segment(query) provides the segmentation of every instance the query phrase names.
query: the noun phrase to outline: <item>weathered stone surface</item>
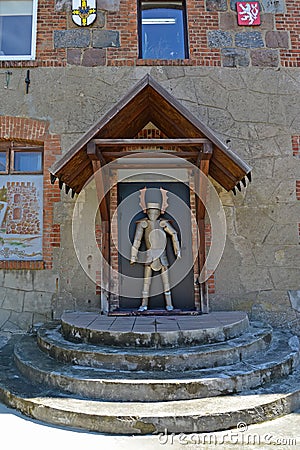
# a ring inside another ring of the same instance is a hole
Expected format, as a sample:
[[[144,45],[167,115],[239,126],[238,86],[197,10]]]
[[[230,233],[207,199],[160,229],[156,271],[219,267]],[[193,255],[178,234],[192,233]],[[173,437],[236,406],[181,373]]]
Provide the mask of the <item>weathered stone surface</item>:
[[[238,0],[230,0],[230,8],[234,11],[236,11],[236,4]]]
[[[45,270],[43,271],[36,271],[34,274],[33,282],[34,290],[37,291],[54,293],[58,291],[59,289],[59,274],[54,273],[53,271]]]
[[[33,290],[33,272],[29,270],[19,270],[17,271],[5,271],[4,286],[4,287],[25,291],[29,291]]]
[[[219,19],[219,25],[221,30],[228,31],[236,31],[241,29],[241,27],[238,23],[237,18],[237,14],[233,12],[229,11],[228,13],[224,13],[220,14]],[[274,24],[274,15],[269,13],[266,13],[261,15],[261,23],[259,27],[259,30],[274,30],[275,25]]]
[[[263,11],[265,12],[277,14],[275,13],[281,13],[285,12],[286,7],[285,2],[285,0],[261,0],[260,3]]]
[[[119,33],[118,31],[110,30],[94,30],[92,34],[92,46],[95,48],[120,47]]]
[[[226,11],[227,9],[227,0],[206,0],[206,10],[209,11]]]
[[[274,48],[289,48],[289,33],[286,31],[268,31],[265,36],[266,44],[267,47]]]
[[[51,309],[52,298],[53,294],[52,293],[42,292],[37,292],[33,291],[31,292],[27,292],[25,293],[24,304],[24,311],[29,312],[34,312],[45,313],[52,310]]]
[[[117,353],[114,348],[100,346],[96,347],[85,343],[72,343],[65,340],[59,331],[59,324],[48,324],[39,328],[37,333],[38,345],[44,352],[61,361],[73,364],[112,370],[125,370],[135,372],[140,370],[147,371],[164,371],[189,370],[213,367],[232,364],[245,359],[259,351],[267,348],[271,338],[271,328],[251,326],[241,337],[235,338],[228,343],[226,342],[214,345],[212,349],[208,346],[191,346],[178,349],[165,349],[158,352],[157,349],[150,349],[146,353],[138,348],[120,348]]]
[[[297,273],[299,277],[299,270],[300,269],[280,267],[273,267],[269,269],[272,279],[274,285],[276,289],[281,290],[294,290],[298,289],[299,285],[299,278],[297,280],[295,277]]]
[[[91,37],[89,30],[77,29],[71,30],[54,30],[54,48],[84,48],[89,46]]]
[[[81,65],[81,59],[82,53],[81,49],[76,48],[74,49],[67,49],[67,64],[74,65]]]
[[[221,30],[226,31],[238,30],[240,28],[238,25],[237,20],[237,16],[235,13],[230,12],[226,13],[220,14],[219,19],[219,25]]]
[[[55,0],[55,11],[70,11],[72,8],[72,0]]]
[[[9,319],[11,330],[13,326],[16,330],[25,330],[29,331],[32,325],[33,321],[33,313],[29,312],[22,312],[21,314],[13,311]]]
[[[296,246],[292,247],[288,245],[272,243],[267,245],[255,245],[253,249],[254,256],[257,264],[263,267],[285,267],[296,268],[300,269],[300,256]]]
[[[82,63],[83,66],[92,67],[101,66],[105,65],[106,61],[106,53],[104,49],[100,48],[91,48],[83,50]]]
[[[232,37],[230,33],[224,31],[218,30],[214,31],[209,31],[207,35],[208,37],[208,46],[212,48],[221,48],[228,47],[232,46]]]
[[[255,50],[251,51],[251,61],[253,66],[266,67],[277,67],[279,64],[279,54],[277,50],[269,50],[261,49],[259,50]]]
[[[285,0],[261,0],[260,3],[263,12],[268,13],[280,13],[285,12]],[[236,4],[238,0],[230,0],[230,6],[232,10],[236,11]]]
[[[97,5],[99,9],[101,9],[113,12],[119,11],[120,7],[120,0],[98,0]]]
[[[289,299],[291,304],[292,308],[299,312],[300,312],[300,290],[288,290]]]
[[[238,90],[235,92],[229,92],[228,110],[232,115],[237,122],[242,121],[249,121],[253,123],[262,121],[264,122],[268,120],[269,114],[269,109],[268,104],[266,101],[266,96],[263,94],[254,91],[250,92],[249,90]],[[249,102],[253,103],[253,108],[249,109]]]
[[[252,48],[257,48],[262,47],[265,45],[264,44],[261,32],[255,31],[250,31],[248,32],[244,32],[236,33],[235,38],[235,43],[237,47]]]
[[[105,25],[106,18],[105,13],[101,11],[97,11],[97,18],[95,24],[98,27],[103,28]]]
[[[2,308],[4,309],[11,310],[16,312],[21,313],[23,309],[24,295],[24,291],[13,289],[6,289],[6,291],[4,299],[2,303]]]
[[[261,22],[260,27],[259,25],[260,30],[274,30],[275,26],[275,18],[274,14],[268,13],[263,13],[265,14],[261,14]]]
[[[3,329],[4,329],[4,327],[7,322],[8,321],[11,314],[11,311],[7,310],[0,309],[0,328]]]
[[[249,66],[250,62],[250,58],[249,53],[245,50],[233,48],[226,48],[221,50],[223,65],[225,67],[245,67]]]

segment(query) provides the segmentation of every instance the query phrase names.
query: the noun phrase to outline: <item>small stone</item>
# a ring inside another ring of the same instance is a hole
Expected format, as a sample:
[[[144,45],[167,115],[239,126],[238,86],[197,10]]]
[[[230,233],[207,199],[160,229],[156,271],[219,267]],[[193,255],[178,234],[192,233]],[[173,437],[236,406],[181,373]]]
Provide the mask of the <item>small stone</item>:
[[[81,49],[67,49],[67,64],[74,65],[80,65],[81,63]]]
[[[263,11],[266,12],[276,14],[280,13],[284,13],[286,8],[285,7],[285,0],[260,0],[260,3]]]
[[[232,46],[232,37],[230,33],[224,31],[218,30],[214,31],[209,31],[208,34],[208,46],[212,48],[219,48],[228,47]]]
[[[295,351],[299,351],[300,344],[298,336],[295,335],[291,337],[288,342],[289,346],[291,349],[291,350]]]
[[[219,21],[219,25],[221,30],[230,31],[239,29],[239,27],[237,21],[237,15],[231,12],[227,12],[229,13],[220,14]]]
[[[85,66],[89,67],[102,66],[106,64],[106,51],[103,49],[94,48],[90,48],[85,50],[84,49],[82,60],[82,65]]]
[[[252,64],[253,66],[266,67],[277,67],[279,64],[279,55],[277,50],[269,50],[262,49],[258,50],[255,50],[251,52],[251,58]]]
[[[70,0],[55,0],[55,11],[59,12],[64,11],[70,11],[72,8],[72,1]]]
[[[104,13],[101,11],[97,11],[97,16],[96,23],[95,21],[97,27],[103,28],[105,25],[105,13]]]
[[[239,0],[230,0],[230,8],[234,11],[236,11],[236,5],[237,1],[241,1]]]
[[[268,31],[266,34],[266,46],[272,48],[289,48],[289,33],[285,31]]]
[[[227,49],[222,49],[221,52],[222,57],[223,67],[248,67],[250,63],[250,58],[248,53],[247,50],[238,49],[232,48],[225,48]]]
[[[92,45],[95,48],[120,47],[119,35],[119,31],[107,30],[94,30],[93,32]]]
[[[287,290],[289,298],[292,308],[298,312],[300,312],[300,290]]]
[[[90,46],[90,31],[81,29],[74,29],[70,30],[54,30],[54,48],[84,48]]]
[[[120,7],[120,0],[98,0],[97,5],[98,8],[104,10],[114,12],[119,11]]]
[[[268,13],[263,13],[265,14],[261,14],[261,24],[259,28],[262,30],[274,30],[275,27],[274,14]]]
[[[206,0],[206,10],[209,11],[227,11],[227,0]]]
[[[240,32],[242,33],[237,33],[235,37],[235,42],[237,47],[252,48],[257,48],[264,47],[264,43],[262,38],[262,34],[259,32]]]

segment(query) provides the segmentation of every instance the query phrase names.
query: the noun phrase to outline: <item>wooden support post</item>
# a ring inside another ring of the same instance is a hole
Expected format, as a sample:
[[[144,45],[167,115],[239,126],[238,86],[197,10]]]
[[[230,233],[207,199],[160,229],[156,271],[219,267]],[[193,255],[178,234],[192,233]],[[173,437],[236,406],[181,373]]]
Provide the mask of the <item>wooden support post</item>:
[[[95,180],[97,195],[99,204],[99,208],[101,224],[101,250],[104,260],[101,269],[101,309],[107,312],[108,308],[110,287],[110,272],[109,268],[110,262],[110,232],[109,209],[107,198],[105,194],[105,180],[103,176],[103,171],[101,171],[102,165],[94,142],[90,141],[87,146],[87,153],[92,162],[92,164]],[[106,260],[107,264],[104,264]]]
[[[199,236],[200,240],[198,256],[199,274],[200,274],[204,267],[206,259],[206,249],[205,226],[205,203],[207,195],[207,184],[205,179],[200,176],[195,182],[201,196],[202,201],[197,197],[197,219],[199,230]],[[205,143],[204,145],[202,157],[199,160],[199,169],[204,175],[208,176],[210,159],[212,155],[212,143]],[[209,307],[207,287],[207,282],[202,282],[204,283],[200,283],[200,298],[201,310],[203,314],[209,313]]]

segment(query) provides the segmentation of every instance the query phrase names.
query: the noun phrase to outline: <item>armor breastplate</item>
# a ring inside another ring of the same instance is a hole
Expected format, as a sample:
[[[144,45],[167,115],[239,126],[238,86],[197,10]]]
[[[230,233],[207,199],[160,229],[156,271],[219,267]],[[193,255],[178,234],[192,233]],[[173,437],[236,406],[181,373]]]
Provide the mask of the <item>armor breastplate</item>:
[[[148,251],[150,251],[149,258],[147,262],[151,266],[152,270],[157,271],[161,270],[162,266],[168,266],[168,262],[165,249],[166,241],[164,241],[164,245],[162,247],[162,239],[159,233],[164,233],[160,225],[160,221],[158,220],[152,221],[148,219],[144,222],[147,222],[144,233],[145,244]],[[151,232],[155,230],[158,230],[157,234]],[[150,254],[152,249],[154,254]],[[158,250],[159,257],[157,257],[157,252]]]

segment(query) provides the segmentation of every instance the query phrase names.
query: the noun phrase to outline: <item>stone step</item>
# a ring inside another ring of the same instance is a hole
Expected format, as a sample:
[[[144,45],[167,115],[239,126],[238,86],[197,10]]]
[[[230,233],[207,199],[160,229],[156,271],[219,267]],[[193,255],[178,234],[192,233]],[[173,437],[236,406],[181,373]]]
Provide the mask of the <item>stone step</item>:
[[[249,328],[249,322],[247,314],[242,311],[233,311],[229,312],[213,312],[205,315],[173,316],[138,316],[120,317],[99,315],[98,313],[84,312],[65,312],[61,318],[61,327],[64,338],[73,342],[84,342],[95,344],[115,346],[123,348],[130,347],[150,347],[154,348],[199,345],[224,341],[239,336]]]
[[[253,355],[267,349],[272,339],[272,328],[259,322],[253,322],[248,330],[241,336],[221,343],[179,348],[169,348],[163,347],[158,349],[142,348],[129,348],[123,349],[112,347],[95,345],[84,343],[73,343],[64,339],[60,332],[60,325],[51,323],[41,327],[37,334],[37,341],[40,348],[51,357],[65,363],[113,370],[134,371],[169,371],[199,369],[233,364],[248,359]]]
[[[17,370],[13,362],[13,348],[16,337],[0,350],[0,401],[30,417],[50,424],[110,434],[158,434],[158,448],[165,442],[165,430],[169,433],[206,433],[237,428],[237,424],[243,422],[248,425],[267,421],[284,415],[296,410],[300,405],[300,370],[296,369],[293,374],[284,379],[258,389],[223,397],[151,403],[135,402],[131,403],[107,402],[94,400],[80,399],[59,390],[48,389],[44,386],[25,379]]]
[[[247,361],[243,361],[233,366],[222,366],[217,368],[175,372],[139,371],[131,372],[107,370],[66,364],[52,359],[38,348],[36,340],[33,336],[25,336],[15,347],[14,353],[16,366],[24,376],[39,383],[61,389],[85,397],[104,400],[126,402],[144,401],[149,402],[194,399],[217,396],[241,392],[246,389],[252,389],[290,374],[299,362],[299,349],[293,351],[288,344],[289,334],[277,331],[273,333],[273,339],[270,348]]]

